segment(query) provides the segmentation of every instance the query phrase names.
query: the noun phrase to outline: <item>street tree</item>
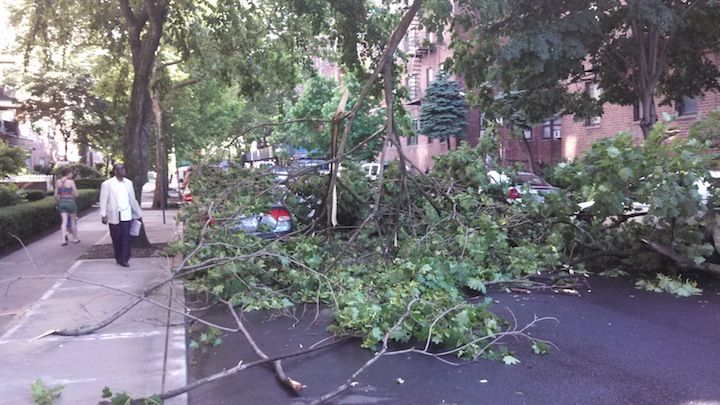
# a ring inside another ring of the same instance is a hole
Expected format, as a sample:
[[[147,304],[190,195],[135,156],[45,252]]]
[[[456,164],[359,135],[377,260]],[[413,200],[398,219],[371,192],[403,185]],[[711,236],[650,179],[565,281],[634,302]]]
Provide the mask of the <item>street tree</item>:
[[[273,135],[273,139],[280,143],[304,148],[322,157],[330,156],[332,138],[330,122],[344,91],[342,87],[334,80],[318,76],[313,76],[306,81],[302,91],[296,102],[288,107],[287,121],[293,122],[285,128],[279,128]],[[382,147],[382,137],[378,136],[372,137],[382,127],[385,120],[384,109],[380,108],[379,100],[376,95],[371,95],[363,106],[359,108],[349,136],[349,145],[351,149],[362,143],[363,148],[357,148],[353,153],[352,157],[357,160],[373,160]],[[354,75],[345,75],[344,83],[350,95],[348,102],[348,106],[352,107],[357,98],[351,95],[357,94],[361,85]]]
[[[0,141],[0,176],[3,177],[18,173],[21,168],[25,166],[25,160],[27,156],[27,152],[23,148],[10,146],[4,141]]]
[[[460,138],[464,138],[464,130],[466,126],[466,118],[467,106],[464,98],[464,94],[456,81],[452,80],[446,75],[440,74],[428,87],[425,96],[422,101],[420,119],[420,133],[429,137],[437,139],[453,136]]]
[[[697,96],[707,91],[720,88],[718,67],[712,60],[713,52],[720,51],[720,28],[716,22],[720,16],[720,9],[716,1],[610,0],[589,3],[585,1],[463,0],[458,8],[453,36],[455,70],[463,76],[474,91],[474,101],[487,111],[495,113],[522,112],[525,121],[537,123],[555,114],[575,114],[582,118],[598,116],[606,102],[624,105],[638,104],[641,111],[640,126],[646,138],[657,119],[654,105],[682,102],[683,98]]]
[[[64,146],[63,160],[67,160],[68,144],[73,139],[79,144],[81,160],[84,164],[89,146],[105,152],[107,156],[113,156],[112,140],[119,140],[118,134],[109,132],[120,130],[118,125],[113,125],[108,101],[93,94],[94,79],[90,73],[75,65],[62,70],[25,75],[17,83],[31,95],[22,105],[22,112],[34,121],[48,120],[52,127],[62,135]]]
[[[58,131],[62,135],[64,146],[64,153],[63,160],[68,161],[68,144],[74,133],[75,118],[81,116],[85,109],[85,103],[91,83],[90,77],[85,74],[68,74],[49,72],[31,77],[25,81],[31,96],[23,103],[22,111],[34,121],[45,119],[49,120],[53,129]]]

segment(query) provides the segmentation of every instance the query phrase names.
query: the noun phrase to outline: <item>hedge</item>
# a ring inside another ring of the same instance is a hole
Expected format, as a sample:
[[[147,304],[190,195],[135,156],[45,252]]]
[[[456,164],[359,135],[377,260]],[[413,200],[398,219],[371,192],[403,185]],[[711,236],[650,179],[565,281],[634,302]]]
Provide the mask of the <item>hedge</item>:
[[[24,241],[29,238],[59,227],[61,222],[61,218],[56,208],[56,203],[53,197],[47,197],[41,200],[7,207],[0,208],[0,250],[4,251],[19,246],[18,241],[11,234],[15,235]],[[77,200],[78,210],[81,211],[90,207],[98,200],[99,194],[97,190],[79,190]]]
[[[23,196],[17,186],[11,183],[7,184],[0,184],[0,207],[12,206],[19,203],[23,201]]]
[[[73,170],[76,178],[97,178],[101,177],[100,172],[94,168],[88,166],[80,163],[76,163],[68,165],[57,166],[53,169],[52,174],[59,178],[62,176],[62,172],[64,168],[68,167]]]
[[[93,189],[98,190],[101,188],[101,184],[106,180],[103,178],[80,178],[78,179],[74,179],[77,189]]]
[[[38,201],[43,199],[47,196],[47,192],[46,191],[36,190],[30,190],[25,192],[25,198],[29,201]]]

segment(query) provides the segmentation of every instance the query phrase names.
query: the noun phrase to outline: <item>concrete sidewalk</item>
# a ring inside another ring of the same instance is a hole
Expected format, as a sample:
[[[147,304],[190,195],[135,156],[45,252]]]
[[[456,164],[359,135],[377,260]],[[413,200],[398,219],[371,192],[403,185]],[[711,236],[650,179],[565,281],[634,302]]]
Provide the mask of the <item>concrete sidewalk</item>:
[[[118,266],[113,259],[75,261],[61,273],[57,268],[71,254],[79,256],[93,243],[110,243],[106,226],[101,225],[95,211],[82,219],[79,227],[82,243],[74,246],[60,246],[59,235],[53,234],[28,246],[25,261],[16,253],[0,260],[0,279],[6,280],[19,275],[55,275],[48,279],[28,279],[0,286],[11,293],[0,299],[4,307],[17,308],[13,318],[0,329],[0,356],[4,363],[0,370],[0,390],[3,394],[2,403],[32,404],[30,384],[40,378],[47,386],[66,385],[56,404],[94,404],[101,400],[102,390],[106,385],[114,392],[125,392],[134,397],[148,396],[186,385],[185,330],[181,313],[185,310],[181,283],[169,283],[149,298],[154,302],[143,302],[108,326],[90,335],[78,337],[41,336],[50,330],[93,325],[131,302],[136,294],[153,284],[169,277],[172,258],[131,258],[129,269]],[[173,211],[166,212],[167,224],[162,224],[162,212],[145,210],[144,221],[151,243],[163,243],[177,237]],[[22,285],[37,283],[50,285],[28,306],[4,302],[17,290],[35,293],[38,289]],[[54,267],[43,266],[43,258],[57,257]],[[186,404],[186,397],[179,397],[165,403]]]

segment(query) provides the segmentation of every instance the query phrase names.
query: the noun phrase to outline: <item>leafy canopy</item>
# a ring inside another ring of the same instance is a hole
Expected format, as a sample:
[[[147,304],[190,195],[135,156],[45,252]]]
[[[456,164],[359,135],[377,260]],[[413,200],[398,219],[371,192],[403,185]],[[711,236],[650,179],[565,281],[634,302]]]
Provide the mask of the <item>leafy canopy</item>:
[[[588,3],[580,0],[553,0],[540,2],[527,0],[462,0],[460,8],[467,11],[456,16],[453,45],[456,71],[462,75],[473,90],[473,100],[488,112],[501,116],[512,112],[521,113],[525,122],[536,123],[554,114],[577,114],[580,118],[598,115],[604,102],[628,105],[641,101],[643,108],[641,126],[646,137],[656,118],[650,107],[657,95],[664,104],[679,100],[684,96],[696,96],[705,91],[719,88],[718,77],[720,73],[710,58],[711,52],[720,50],[720,28],[716,22],[720,16],[720,9],[716,1],[608,0]],[[595,100],[583,91],[587,81],[597,81],[603,94]]]
[[[335,113],[342,94],[343,90],[334,80],[318,76],[314,76],[307,80],[297,101],[288,107],[287,121],[299,120],[286,128],[277,130],[272,139],[282,144],[289,144],[296,147],[302,147],[321,156],[329,156],[332,134],[332,125],[330,121]],[[380,107],[380,101],[378,95],[372,94],[367,98],[359,109],[353,123],[349,137],[348,150],[362,144],[361,148],[356,148],[351,157],[357,160],[373,160],[382,147],[382,136],[370,137],[384,127],[385,119],[385,109]],[[355,76],[346,75],[344,83],[350,96],[345,110],[351,109],[362,86]],[[342,132],[342,124],[339,131]]]

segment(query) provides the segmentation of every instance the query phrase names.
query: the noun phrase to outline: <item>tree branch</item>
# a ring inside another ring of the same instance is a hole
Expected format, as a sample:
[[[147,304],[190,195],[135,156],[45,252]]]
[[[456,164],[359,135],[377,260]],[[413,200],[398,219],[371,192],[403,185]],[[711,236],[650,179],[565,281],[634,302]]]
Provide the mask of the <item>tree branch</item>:
[[[717,276],[720,276],[720,265],[709,263],[697,264],[689,258],[677,251],[671,246],[665,245],[644,239],[643,242],[656,252],[671,259],[677,263],[681,268],[700,271]]]
[[[271,359],[259,347],[247,329],[235,310],[233,304],[228,301],[221,301],[227,305],[239,328],[255,353],[261,358],[265,360]],[[280,360],[275,360],[273,363],[277,377],[281,383],[292,391],[293,393],[298,394],[306,386],[301,383],[290,378],[285,373]]]
[[[383,344],[382,350],[380,352],[376,353],[374,357],[368,361],[347,379],[345,383],[340,386],[336,389],[311,402],[312,405],[322,404],[350,388],[356,377],[377,361],[387,352],[388,346],[388,341],[393,332],[410,316],[412,307],[415,303],[419,301],[417,297],[409,302],[404,313],[393,326],[390,330],[387,331],[382,340]]]
[[[345,148],[356,112],[360,107],[382,70],[390,60],[400,42],[404,36],[410,24],[420,8],[422,4],[422,0],[415,0],[409,8],[392,34],[382,55],[371,75],[366,82],[352,108],[347,115],[348,121],[346,122],[342,137],[337,149],[337,154],[332,157],[342,163]],[[331,191],[334,189],[337,182],[338,169],[338,165],[333,165],[330,176],[328,199],[328,206],[330,206],[332,195]]]

